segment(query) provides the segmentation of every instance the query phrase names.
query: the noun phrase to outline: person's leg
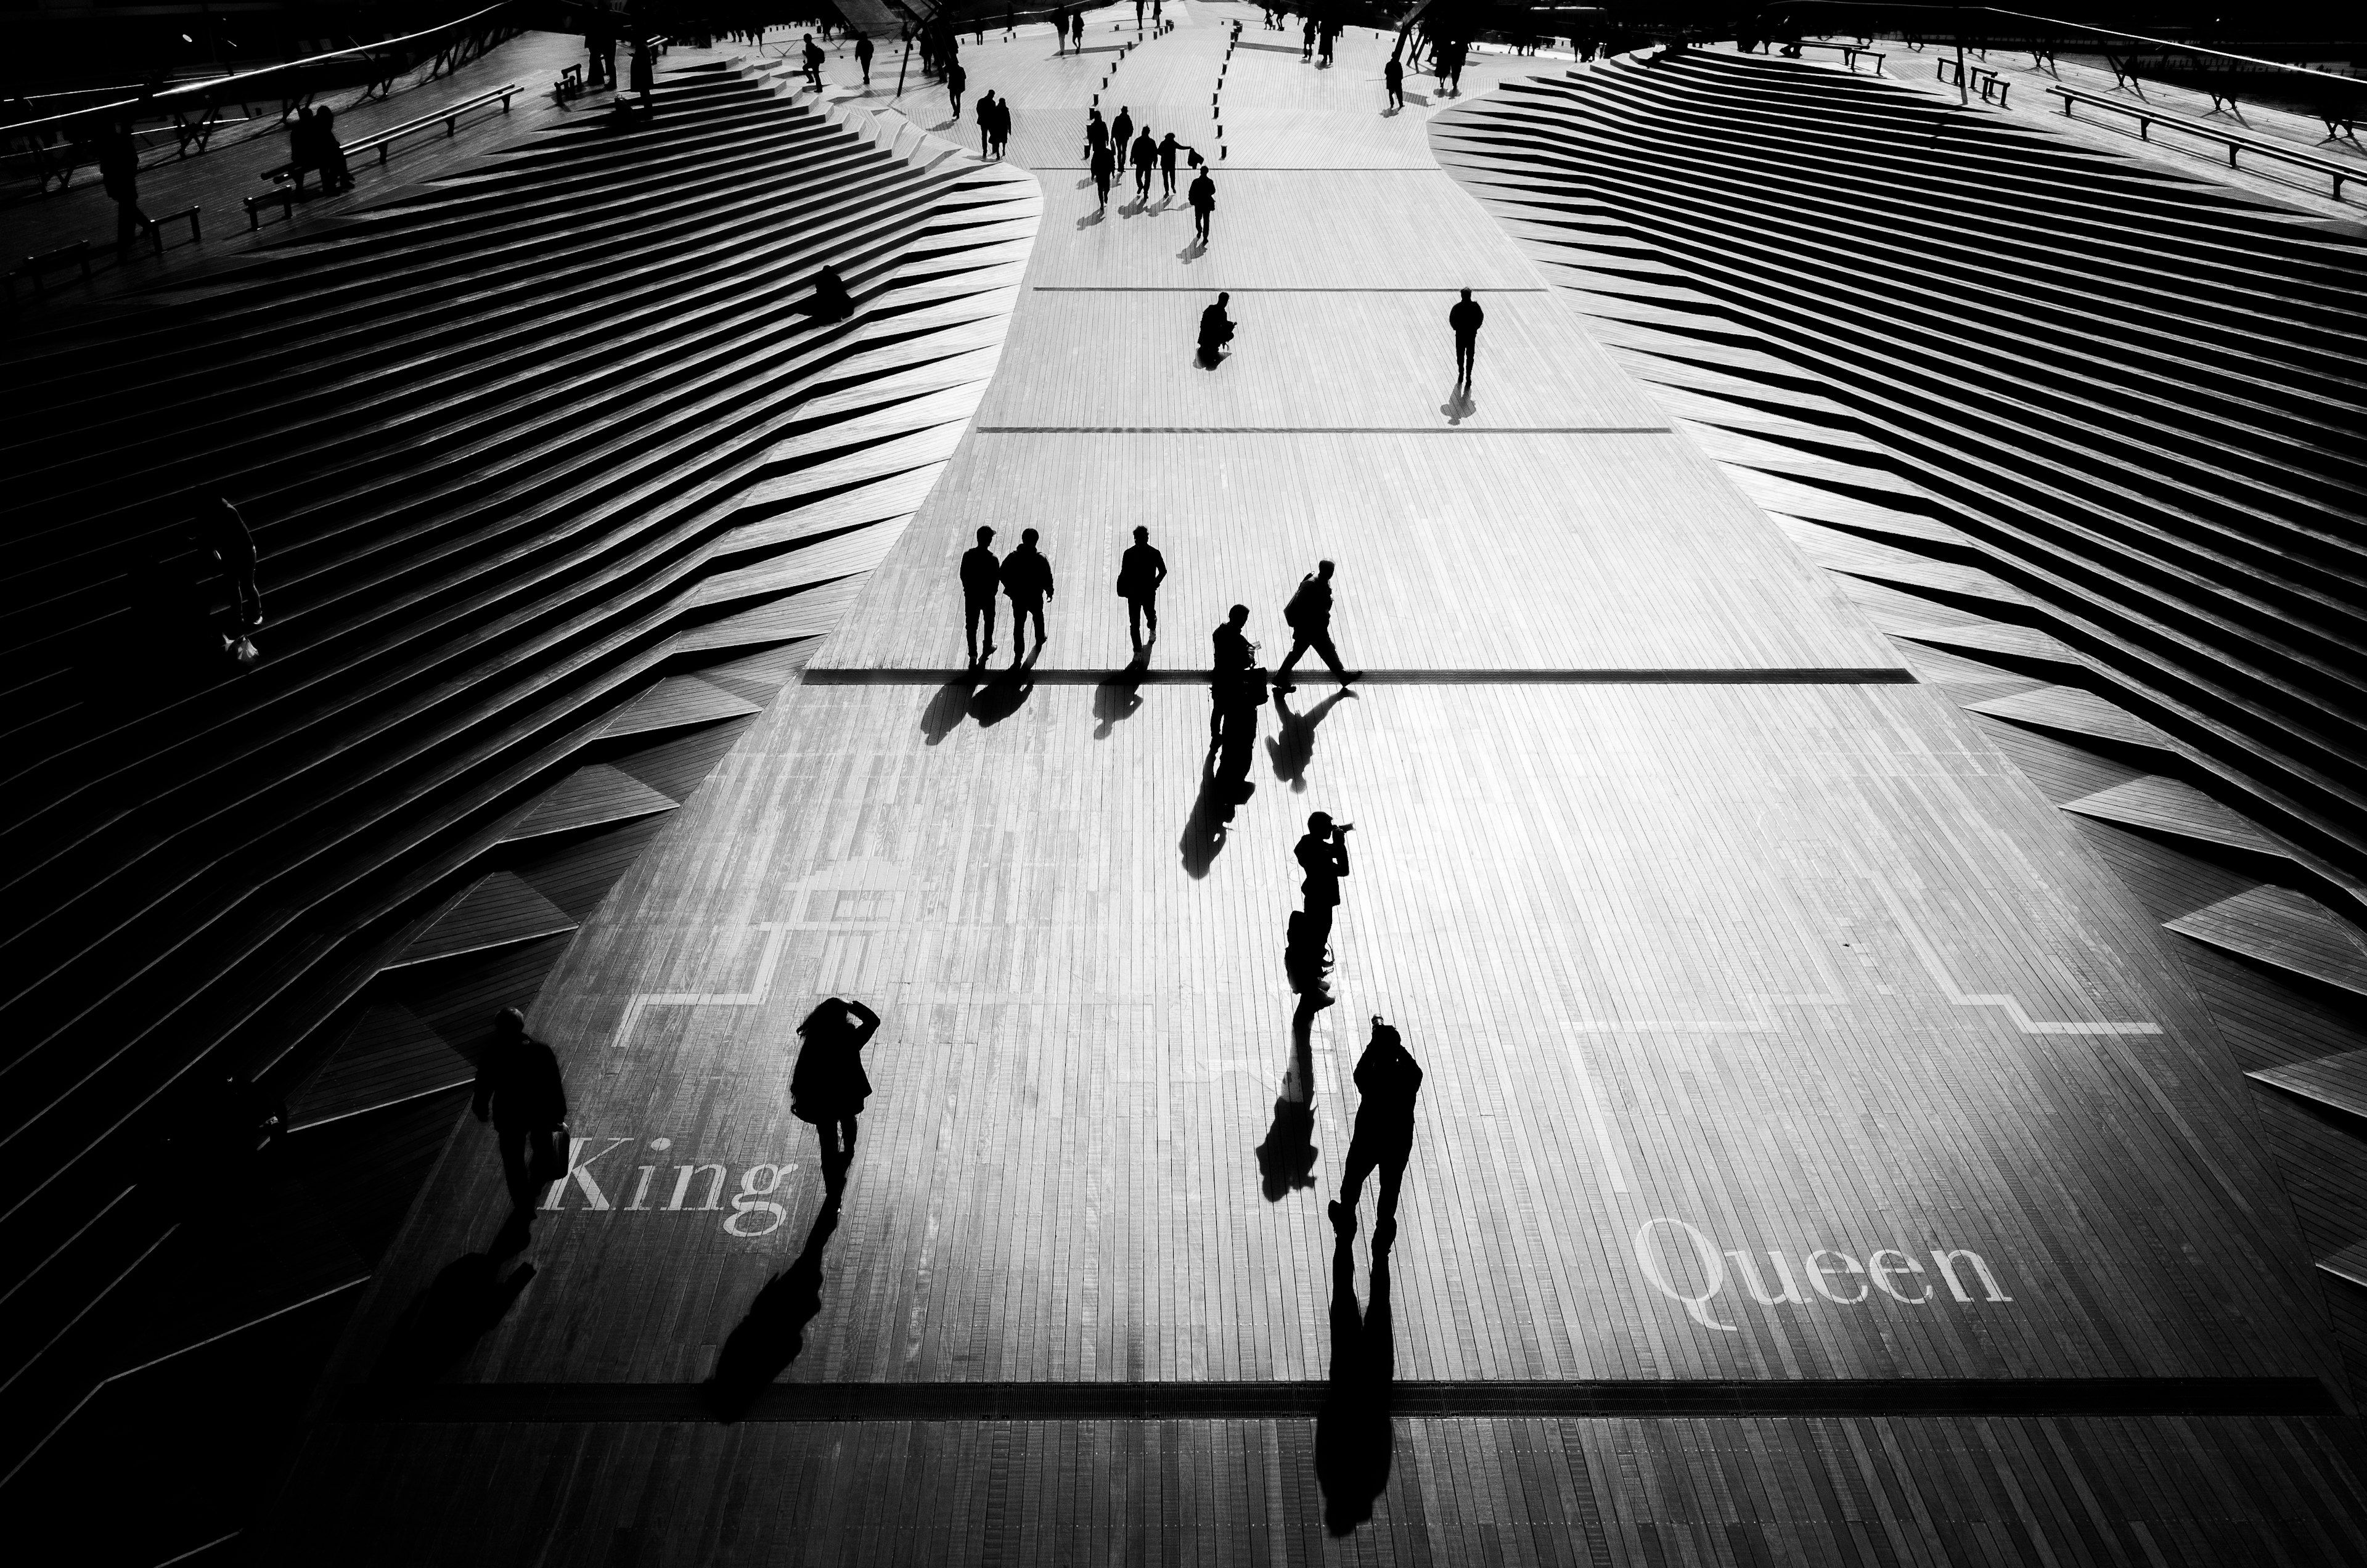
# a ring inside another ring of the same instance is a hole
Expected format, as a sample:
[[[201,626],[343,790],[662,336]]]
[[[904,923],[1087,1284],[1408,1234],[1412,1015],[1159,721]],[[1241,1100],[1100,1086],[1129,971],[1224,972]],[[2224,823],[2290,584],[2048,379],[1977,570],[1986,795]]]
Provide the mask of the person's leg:
[[[1047,639],[1047,636],[1042,605],[1040,600],[1031,609],[1035,628],[1036,645],[1039,651]]]
[[[1392,1139],[1391,1145],[1382,1151],[1378,1165],[1380,1179],[1376,1205],[1376,1241],[1394,1234],[1396,1214],[1403,1176],[1410,1156],[1410,1142]]]
[[[1345,676],[1344,667],[1339,658],[1327,628],[1307,639],[1308,643],[1329,668],[1337,675]]]
[[[1291,671],[1311,645],[1308,638],[1303,634],[1295,633],[1292,646],[1288,653],[1274,672],[1274,678],[1277,682]]]
[[[527,1133],[525,1128],[504,1123],[496,1123],[497,1143],[507,1188],[515,1208],[523,1210],[532,1207],[535,1194],[528,1178],[526,1145]]]
[[[1147,624],[1150,638],[1155,641],[1158,634],[1158,623],[1155,593],[1145,596],[1142,602],[1144,617]]]
[[[1353,1136],[1341,1179],[1340,1196],[1331,1205],[1331,1213],[1335,1224],[1344,1233],[1353,1235],[1355,1228],[1355,1209],[1363,1182],[1378,1163],[1369,1139]]]

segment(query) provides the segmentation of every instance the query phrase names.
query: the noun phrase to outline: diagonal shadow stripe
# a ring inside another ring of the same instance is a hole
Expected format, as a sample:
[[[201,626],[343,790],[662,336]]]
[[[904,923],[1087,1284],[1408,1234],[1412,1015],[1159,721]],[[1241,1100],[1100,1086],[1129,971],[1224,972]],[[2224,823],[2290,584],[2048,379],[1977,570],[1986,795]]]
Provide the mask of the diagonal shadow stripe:
[[[1653,1418],[1702,1419],[1896,1416],[2332,1416],[2339,1411],[2324,1383],[2309,1378],[2108,1379],[1811,1381],[1401,1382],[1387,1392],[1390,1414],[1410,1418]],[[1312,1419],[1332,1390],[1327,1382],[1034,1383],[782,1383],[767,1388],[738,1419],[769,1421]],[[347,1422],[666,1422],[714,1418],[702,1384],[491,1383],[402,1388],[352,1387],[338,1400],[337,1417]]]

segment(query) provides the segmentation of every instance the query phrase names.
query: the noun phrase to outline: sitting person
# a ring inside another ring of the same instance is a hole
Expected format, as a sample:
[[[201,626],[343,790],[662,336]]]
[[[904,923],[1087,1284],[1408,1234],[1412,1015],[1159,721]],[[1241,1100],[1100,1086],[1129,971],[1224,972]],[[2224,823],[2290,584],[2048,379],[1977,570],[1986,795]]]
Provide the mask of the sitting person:
[[[1204,310],[1198,330],[1198,355],[1202,365],[1213,368],[1219,360],[1222,350],[1234,335],[1235,325],[1227,315],[1225,308],[1229,299],[1229,293],[1219,293],[1215,303]]]
[[[855,305],[842,276],[833,266],[824,265],[812,280],[813,296],[801,309],[821,321],[830,322],[844,320],[855,312]]]

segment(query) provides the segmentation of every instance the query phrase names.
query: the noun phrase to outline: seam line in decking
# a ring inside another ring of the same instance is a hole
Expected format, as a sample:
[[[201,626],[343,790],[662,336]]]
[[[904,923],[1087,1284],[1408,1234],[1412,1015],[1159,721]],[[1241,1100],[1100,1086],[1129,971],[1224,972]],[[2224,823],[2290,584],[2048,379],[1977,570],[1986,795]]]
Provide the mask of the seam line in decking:
[[[2327,1388],[2315,1378],[2168,1377],[2093,1379],[1719,1381],[1523,1381],[1412,1382],[1339,1387],[1323,1381],[1116,1383],[1080,1382],[777,1383],[729,1400],[739,1421],[809,1421],[1303,1419],[1319,1416],[1328,1402],[1345,1397],[1362,1416],[1380,1412],[1410,1418],[1588,1418],[2017,1417],[2334,1416],[2339,1412]],[[711,1385],[685,1383],[487,1383],[405,1389],[351,1387],[338,1403],[337,1417],[347,1422],[611,1422],[712,1420],[718,1416]]]
[[[1483,435],[1552,435],[1672,434],[1670,426],[1516,426],[1512,427],[1340,425],[1229,426],[1207,425],[1172,426],[1098,426],[981,424],[974,427],[979,434],[1346,434],[1367,435],[1437,434],[1464,436]]]
[[[1454,295],[1459,291],[1456,286],[1418,287],[1394,287],[1346,286],[1330,287],[1229,285],[1222,291],[1238,294],[1423,294]],[[1202,294],[1218,291],[1215,286],[1204,284],[1176,285],[1038,285],[1028,286],[1033,292],[1088,292],[1102,293],[1180,292]],[[1553,289],[1548,287],[1495,286],[1479,290],[1491,295],[1519,293],[1552,294]]]
[[[1918,684],[1914,672],[1903,667],[1782,669],[1421,669],[1367,670],[1357,676],[1358,685],[1496,684],[1793,685],[1814,684]],[[1206,685],[1213,679],[1213,671],[1187,669],[1151,670],[1123,667],[1014,671],[1009,667],[809,667],[802,674],[806,684],[933,684],[968,678],[981,683],[1010,680],[1015,673],[1033,684]],[[1296,684],[1306,686],[1341,683],[1327,674],[1296,677]]]

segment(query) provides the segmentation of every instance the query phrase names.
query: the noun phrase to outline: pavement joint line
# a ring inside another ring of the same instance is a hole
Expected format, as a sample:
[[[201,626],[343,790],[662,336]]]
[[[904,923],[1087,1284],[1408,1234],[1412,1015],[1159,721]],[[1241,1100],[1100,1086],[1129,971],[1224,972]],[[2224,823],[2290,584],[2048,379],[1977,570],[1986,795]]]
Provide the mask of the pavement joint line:
[[[1298,425],[1256,426],[1188,425],[1166,426],[1142,425],[1116,426],[981,424],[972,427],[980,434],[1127,434],[1178,435],[1208,434],[1361,434],[1382,435],[1434,434],[1464,436],[1674,434],[1671,426],[1392,426],[1380,425],[1332,426]]]

